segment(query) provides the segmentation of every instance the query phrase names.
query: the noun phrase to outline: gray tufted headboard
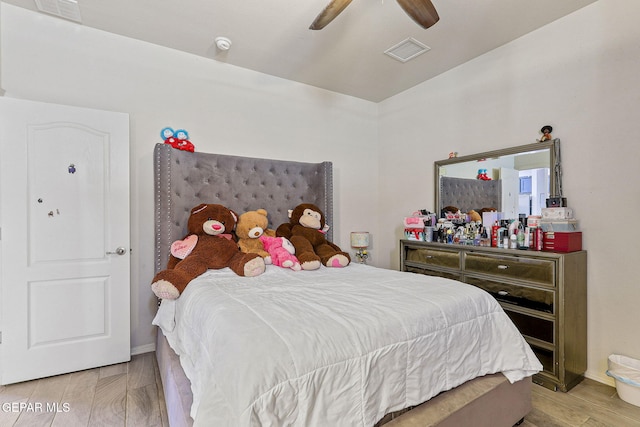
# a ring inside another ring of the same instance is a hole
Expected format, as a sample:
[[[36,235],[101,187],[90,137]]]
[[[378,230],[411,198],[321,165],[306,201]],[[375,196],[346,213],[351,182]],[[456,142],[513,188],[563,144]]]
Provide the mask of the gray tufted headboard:
[[[440,183],[440,205],[439,210],[447,206],[454,206],[459,208],[461,212],[467,213],[471,210],[478,210],[484,208],[494,208],[500,211],[502,202],[502,189],[500,180],[491,180],[487,181],[474,179],[457,178],[442,176]]]
[[[324,212],[327,224],[332,224],[333,212],[332,162],[325,162],[316,164],[203,153],[194,153],[174,149],[169,144],[158,143],[154,148],[155,194],[155,269],[156,273],[166,267],[171,243],[184,237],[190,210],[201,203],[221,204],[241,214],[247,211],[262,208],[267,210],[269,217],[269,227],[275,229],[279,225],[288,221],[288,211],[303,202],[316,204]],[[326,238],[332,240],[330,228]]]

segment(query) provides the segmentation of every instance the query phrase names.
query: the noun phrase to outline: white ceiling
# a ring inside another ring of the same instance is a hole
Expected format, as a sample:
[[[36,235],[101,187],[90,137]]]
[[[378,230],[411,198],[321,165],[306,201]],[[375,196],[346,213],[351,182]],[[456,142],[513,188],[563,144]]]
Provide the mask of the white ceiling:
[[[394,0],[356,0],[323,30],[314,31],[307,29],[318,13],[328,4],[327,0],[78,0],[83,25],[195,54],[215,60],[375,102],[379,102],[585,6],[597,0],[432,0],[440,16],[440,21],[427,30],[422,29],[409,18]],[[405,63],[390,58],[382,52],[411,36],[429,47],[429,51]],[[219,36],[228,37],[232,42],[231,49],[225,52],[217,49],[214,39]],[[37,11],[34,0],[1,0],[7,3]]]

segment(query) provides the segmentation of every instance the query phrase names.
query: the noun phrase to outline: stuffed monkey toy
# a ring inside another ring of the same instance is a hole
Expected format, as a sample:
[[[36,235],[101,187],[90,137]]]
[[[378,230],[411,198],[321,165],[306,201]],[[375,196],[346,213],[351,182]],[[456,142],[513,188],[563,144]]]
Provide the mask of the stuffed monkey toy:
[[[282,224],[276,229],[276,236],[288,238],[295,248],[295,252],[303,270],[314,270],[320,268],[321,263],[327,267],[344,267],[350,263],[350,257],[348,253],[344,252],[336,245],[326,240],[325,233],[325,216],[317,206],[309,203],[303,203],[294,208],[289,214],[290,222]]]

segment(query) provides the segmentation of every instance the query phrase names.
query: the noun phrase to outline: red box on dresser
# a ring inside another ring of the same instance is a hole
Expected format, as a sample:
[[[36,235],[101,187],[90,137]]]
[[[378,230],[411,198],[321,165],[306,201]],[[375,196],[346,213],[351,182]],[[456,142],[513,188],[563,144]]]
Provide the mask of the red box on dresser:
[[[562,252],[573,252],[582,250],[582,232],[577,231],[567,232],[550,231],[544,232],[543,239],[543,250],[547,251]]]

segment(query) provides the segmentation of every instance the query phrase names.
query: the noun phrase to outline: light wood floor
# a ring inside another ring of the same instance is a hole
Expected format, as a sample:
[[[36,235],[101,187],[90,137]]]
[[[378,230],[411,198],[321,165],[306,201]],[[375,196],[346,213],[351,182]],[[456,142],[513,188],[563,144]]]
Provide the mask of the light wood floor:
[[[18,426],[31,427],[81,427],[85,426],[169,427],[160,379],[154,352],[133,356],[130,362],[5,386],[0,386],[0,427]],[[47,403],[58,403],[57,407],[47,407]],[[19,404],[30,405],[21,410]]]
[[[131,362],[6,386],[0,386],[0,427],[20,426],[33,427],[82,427],[89,426],[168,427],[163,394],[154,352],[132,357]],[[569,426],[600,427],[640,427],[640,408],[620,400],[614,388],[592,380],[586,379],[568,393],[554,392],[533,384],[533,409],[525,419],[522,427],[565,427]],[[20,411],[20,404],[27,406]]]
[[[525,421],[520,427],[556,427],[573,426],[596,427],[640,427],[640,407],[635,406],[621,400],[618,396],[615,388],[589,379],[585,379],[567,393],[555,392],[534,384],[532,396],[534,409],[525,417]]]

